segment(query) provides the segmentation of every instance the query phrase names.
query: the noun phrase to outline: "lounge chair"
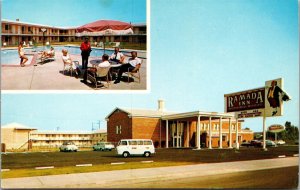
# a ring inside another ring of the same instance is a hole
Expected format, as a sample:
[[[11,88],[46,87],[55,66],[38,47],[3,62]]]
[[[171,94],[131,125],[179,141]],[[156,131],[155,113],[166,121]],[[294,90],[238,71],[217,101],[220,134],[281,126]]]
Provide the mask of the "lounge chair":
[[[141,60],[141,63],[136,66],[135,69],[134,69],[131,71],[130,72],[128,68],[128,71],[125,73],[127,73],[128,79],[128,84],[129,82],[130,77],[137,78],[139,81],[140,84],[141,75],[140,77],[140,71],[139,71],[143,62],[143,60]]]
[[[120,47],[120,42],[114,42],[114,47]]]
[[[110,65],[109,67],[97,67],[97,71],[95,72],[88,72],[87,75],[87,79],[93,83],[95,84],[95,88],[98,88],[98,81],[102,82],[101,81],[101,78],[106,78],[107,88],[109,88],[109,83],[110,71],[109,73],[110,69]]]
[[[40,63],[43,63],[44,65],[45,61],[55,61],[55,50],[54,53],[50,56],[41,56],[40,59]]]

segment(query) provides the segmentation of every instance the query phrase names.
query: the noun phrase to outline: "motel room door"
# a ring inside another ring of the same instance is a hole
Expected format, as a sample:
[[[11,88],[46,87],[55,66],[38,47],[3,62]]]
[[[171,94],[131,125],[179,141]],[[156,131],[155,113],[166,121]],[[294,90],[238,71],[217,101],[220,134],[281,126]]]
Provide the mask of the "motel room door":
[[[178,147],[182,147],[182,136],[174,136],[173,139],[173,147],[177,147],[177,138],[178,140]]]

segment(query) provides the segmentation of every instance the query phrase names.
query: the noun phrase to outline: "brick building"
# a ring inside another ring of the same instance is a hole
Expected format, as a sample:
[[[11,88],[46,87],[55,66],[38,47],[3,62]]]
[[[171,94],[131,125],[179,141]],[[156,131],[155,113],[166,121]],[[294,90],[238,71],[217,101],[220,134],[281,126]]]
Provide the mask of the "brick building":
[[[106,117],[107,123],[107,141],[118,143],[117,142],[122,139],[138,139],[136,138],[152,139],[156,147],[194,147],[199,149],[202,147],[214,148],[233,147],[237,140],[240,143],[244,141],[248,141],[253,139],[253,132],[250,130],[242,129],[242,124],[243,120],[238,120],[238,126],[233,114],[228,113],[206,112],[199,111],[179,113],[173,112],[168,112],[164,110],[164,102],[160,99],[158,105],[158,110],[133,109],[121,108],[116,108]]]

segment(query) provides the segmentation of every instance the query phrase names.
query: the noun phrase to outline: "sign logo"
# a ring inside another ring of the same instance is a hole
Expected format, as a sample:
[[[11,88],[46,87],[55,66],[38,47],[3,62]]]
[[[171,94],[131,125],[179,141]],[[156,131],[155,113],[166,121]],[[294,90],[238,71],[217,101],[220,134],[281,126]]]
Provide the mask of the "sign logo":
[[[273,124],[275,125],[272,125],[268,127],[268,131],[273,133],[277,133],[285,130],[285,127],[281,125],[277,124]]]
[[[236,112],[240,111],[257,109],[264,108],[265,104],[265,88],[259,88],[257,89],[249,90],[235,93],[223,95],[225,96],[226,108],[225,112]]]

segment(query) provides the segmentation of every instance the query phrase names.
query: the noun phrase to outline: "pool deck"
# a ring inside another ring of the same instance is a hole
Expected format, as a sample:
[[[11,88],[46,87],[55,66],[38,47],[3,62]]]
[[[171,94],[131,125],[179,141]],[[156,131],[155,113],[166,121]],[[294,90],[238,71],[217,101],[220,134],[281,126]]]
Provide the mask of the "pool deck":
[[[115,81],[110,81],[109,89],[105,87],[94,89],[94,84],[87,85],[80,82],[82,76],[77,79],[69,74],[70,73],[63,74],[63,68],[62,53],[57,51],[55,53],[55,60],[53,61],[46,62],[43,64],[39,63],[39,55],[35,54],[31,63],[26,63],[26,67],[20,67],[19,65],[13,66],[9,66],[3,65],[1,68],[1,90],[58,90],[67,90],[92,91],[97,91],[95,92],[104,91],[113,91],[122,90],[120,91],[129,90],[137,90],[142,91],[147,89],[147,65],[146,52],[139,52],[138,55],[143,58],[143,63],[140,69],[141,79],[140,84],[135,77],[134,81],[128,83],[128,78],[125,78],[127,74],[123,74],[124,78],[120,83],[116,84],[112,83]],[[81,55],[71,55],[72,61],[79,61],[81,66]],[[90,57],[89,62],[96,59],[100,59],[100,57]],[[37,62],[36,66],[34,66],[34,62]],[[106,87],[106,82],[103,82],[105,85]]]

